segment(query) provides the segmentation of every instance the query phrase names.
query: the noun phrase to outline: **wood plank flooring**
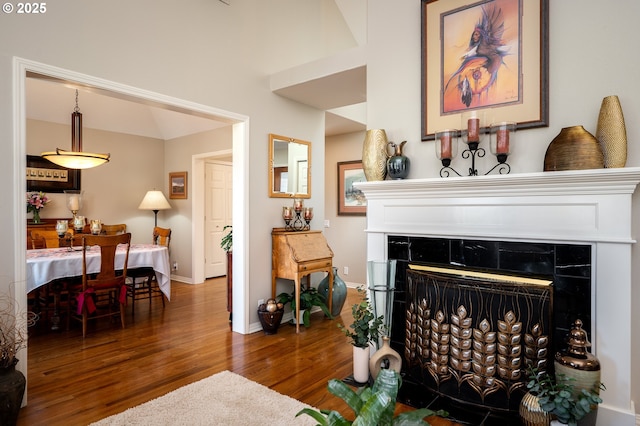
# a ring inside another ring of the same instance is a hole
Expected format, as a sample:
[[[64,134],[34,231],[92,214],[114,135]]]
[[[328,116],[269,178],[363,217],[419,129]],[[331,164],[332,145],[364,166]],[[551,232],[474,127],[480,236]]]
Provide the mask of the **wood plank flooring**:
[[[160,300],[155,298],[150,310],[148,301],[137,301],[135,321],[128,306],[126,329],[121,329],[118,323],[103,319],[91,324],[84,340],[79,325],[72,322],[71,331],[51,332],[41,328],[32,331],[29,342],[27,405],[21,409],[18,425],[85,425],[157,397],[183,386],[224,370],[229,370],[315,407],[335,409],[348,416],[352,413],[345,403],[327,392],[327,381],[332,378],[344,378],[351,374],[352,348],[336,326],[338,322],[351,322],[351,305],[357,301],[357,292],[351,289],[340,317],[330,321],[317,312],[312,315],[311,328],[301,328],[301,333],[296,335],[294,326],[282,324],[276,335],[265,335],[261,332],[243,335],[230,331],[226,301],[225,279],[219,277],[197,286],[172,282],[172,300],[163,308]]]

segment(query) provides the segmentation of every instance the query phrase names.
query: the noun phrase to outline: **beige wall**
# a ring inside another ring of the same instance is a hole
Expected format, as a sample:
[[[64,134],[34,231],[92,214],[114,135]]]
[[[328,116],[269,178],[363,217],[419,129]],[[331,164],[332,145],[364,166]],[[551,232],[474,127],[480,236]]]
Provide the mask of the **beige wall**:
[[[338,215],[337,166],[338,162],[362,159],[362,146],[365,132],[355,132],[326,138],[325,142],[326,154],[326,159],[324,167],[325,175],[325,219],[329,221],[330,226],[324,229],[324,233],[331,248],[334,253],[334,260],[333,265],[338,268],[338,275],[350,286],[364,285],[366,281],[366,236],[364,232],[366,225],[366,216],[352,216]],[[349,274],[344,274],[344,267],[348,268]]]

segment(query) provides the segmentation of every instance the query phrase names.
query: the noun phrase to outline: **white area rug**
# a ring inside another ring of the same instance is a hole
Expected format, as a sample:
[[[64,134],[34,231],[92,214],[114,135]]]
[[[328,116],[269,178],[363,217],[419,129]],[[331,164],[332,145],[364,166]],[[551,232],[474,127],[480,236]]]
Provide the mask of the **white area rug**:
[[[104,419],[90,426],[137,425],[282,425],[316,425],[315,421],[306,414],[296,418],[295,414],[308,405],[272,390],[260,384],[228,371],[224,371],[171,392],[163,396]]]

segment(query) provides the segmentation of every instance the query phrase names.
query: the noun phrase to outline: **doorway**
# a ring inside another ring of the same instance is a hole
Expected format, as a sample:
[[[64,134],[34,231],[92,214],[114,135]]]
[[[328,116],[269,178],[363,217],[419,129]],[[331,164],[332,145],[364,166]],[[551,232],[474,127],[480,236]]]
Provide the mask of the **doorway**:
[[[233,177],[236,184],[237,195],[233,197],[233,223],[236,228],[234,249],[242,255],[234,257],[234,293],[238,296],[234,305],[234,317],[241,320],[234,321],[233,330],[243,334],[248,333],[248,312],[244,301],[246,297],[245,280],[248,256],[244,256],[246,232],[248,225],[245,192],[248,186],[249,160],[247,155],[249,143],[248,117],[234,113],[143,90],[79,73],[50,66],[20,58],[14,58],[13,83],[16,95],[13,102],[14,116],[13,124],[15,137],[13,141],[16,158],[21,159],[16,175],[22,178],[26,175],[26,81],[27,73],[35,73],[51,79],[91,88],[119,98],[137,102],[151,103],[159,107],[188,112],[230,122],[232,129],[233,157],[237,166],[233,171]],[[19,306],[27,306],[26,277],[26,234],[23,227],[26,222],[26,209],[17,209],[18,225],[14,229],[14,238],[16,242],[16,268],[14,277],[16,297]],[[24,195],[22,191],[15,191],[14,202],[16,206],[23,204]],[[26,349],[19,355],[25,362],[23,368],[26,375],[28,359]],[[192,241],[196,241],[197,229],[192,225]]]
[[[205,224],[204,228],[205,238],[205,279],[223,276],[227,274],[227,255],[221,247],[222,237],[228,232],[225,227],[232,224],[232,200],[233,194],[232,165],[228,163],[205,161]]]

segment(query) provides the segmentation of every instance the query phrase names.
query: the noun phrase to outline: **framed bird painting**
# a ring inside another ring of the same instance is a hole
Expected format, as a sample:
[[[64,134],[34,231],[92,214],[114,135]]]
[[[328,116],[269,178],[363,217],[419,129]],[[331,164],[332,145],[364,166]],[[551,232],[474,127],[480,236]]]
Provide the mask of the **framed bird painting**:
[[[548,126],[548,0],[490,0],[480,1],[458,0],[422,0],[422,140],[431,140],[438,130],[460,128],[463,116],[476,112],[486,120],[481,126],[489,126],[491,122],[508,121],[516,122],[519,129]]]

